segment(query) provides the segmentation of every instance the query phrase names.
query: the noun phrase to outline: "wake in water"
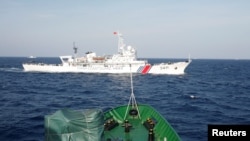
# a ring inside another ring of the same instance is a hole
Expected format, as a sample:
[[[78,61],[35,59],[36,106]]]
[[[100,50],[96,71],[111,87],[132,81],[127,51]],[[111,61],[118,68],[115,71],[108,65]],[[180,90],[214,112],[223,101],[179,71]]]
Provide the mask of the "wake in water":
[[[19,68],[12,67],[10,68],[0,68],[0,71],[5,72],[24,72],[23,69]]]
[[[190,98],[193,99],[197,99],[198,97],[199,96],[191,95],[190,94]]]

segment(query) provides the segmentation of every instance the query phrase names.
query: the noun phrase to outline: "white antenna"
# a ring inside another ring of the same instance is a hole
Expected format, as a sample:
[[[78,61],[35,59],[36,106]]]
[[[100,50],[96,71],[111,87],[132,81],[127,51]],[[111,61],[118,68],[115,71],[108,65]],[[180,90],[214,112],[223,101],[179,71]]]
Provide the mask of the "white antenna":
[[[188,63],[189,62],[191,62],[191,58],[189,53]]]
[[[130,73],[131,87],[131,94],[128,104],[124,118],[124,120],[126,119],[130,105],[131,105],[131,108],[129,114],[133,116],[137,116],[138,114],[139,119],[141,119],[139,109],[136,102],[135,96],[133,90],[133,82],[131,70],[131,63],[130,65]]]

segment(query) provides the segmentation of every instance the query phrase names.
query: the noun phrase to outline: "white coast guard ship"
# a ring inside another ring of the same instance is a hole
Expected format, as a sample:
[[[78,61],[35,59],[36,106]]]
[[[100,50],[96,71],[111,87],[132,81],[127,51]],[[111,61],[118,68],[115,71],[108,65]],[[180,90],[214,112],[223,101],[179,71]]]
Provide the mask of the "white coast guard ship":
[[[85,56],[81,57],[77,57],[77,47],[73,46],[74,52],[74,56],[60,56],[61,64],[55,64],[33,63],[23,63],[22,65],[25,71],[49,72],[66,72],[87,73],[140,73],[145,74],[149,73],[154,74],[184,74],[185,69],[191,62],[190,58],[187,61],[170,63],[149,64],[147,60],[141,60],[137,59],[137,54],[135,48],[130,46],[126,46],[123,41],[122,34],[118,32],[114,32],[118,37],[118,53],[113,55],[102,56],[98,56],[93,52],[87,52]]]

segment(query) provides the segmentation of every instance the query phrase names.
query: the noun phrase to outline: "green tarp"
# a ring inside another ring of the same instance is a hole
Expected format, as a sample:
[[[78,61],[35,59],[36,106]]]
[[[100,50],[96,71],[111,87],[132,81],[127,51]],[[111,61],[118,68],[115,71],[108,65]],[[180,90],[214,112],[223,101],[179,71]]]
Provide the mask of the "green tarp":
[[[102,111],[99,109],[89,109],[82,111],[75,111],[68,109],[62,109],[51,115],[49,115],[45,116],[45,141],[100,141],[102,137],[103,133],[104,116]]]

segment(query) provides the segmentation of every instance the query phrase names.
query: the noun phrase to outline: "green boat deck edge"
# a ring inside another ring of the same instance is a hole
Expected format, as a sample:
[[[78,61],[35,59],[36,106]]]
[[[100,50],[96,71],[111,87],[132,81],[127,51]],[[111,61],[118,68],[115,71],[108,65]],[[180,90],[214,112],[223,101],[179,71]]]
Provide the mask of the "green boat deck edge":
[[[140,115],[134,116],[129,115],[129,114],[125,117],[126,112],[127,108],[127,105],[121,106],[119,106],[106,112],[105,111],[104,117],[106,121],[112,119],[118,123],[120,125],[118,125],[109,131],[104,131],[104,136],[105,140],[118,140],[118,139],[122,140],[137,141],[144,140],[148,140],[150,132],[148,130],[143,124],[146,120],[151,119],[155,122],[155,125],[153,129],[154,139],[154,141],[179,141],[181,140],[179,136],[166,119],[151,106],[150,105],[142,104],[138,104],[138,108]],[[129,132],[125,132],[124,125],[125,120],[127,120],[131,124],[131,128]]]

